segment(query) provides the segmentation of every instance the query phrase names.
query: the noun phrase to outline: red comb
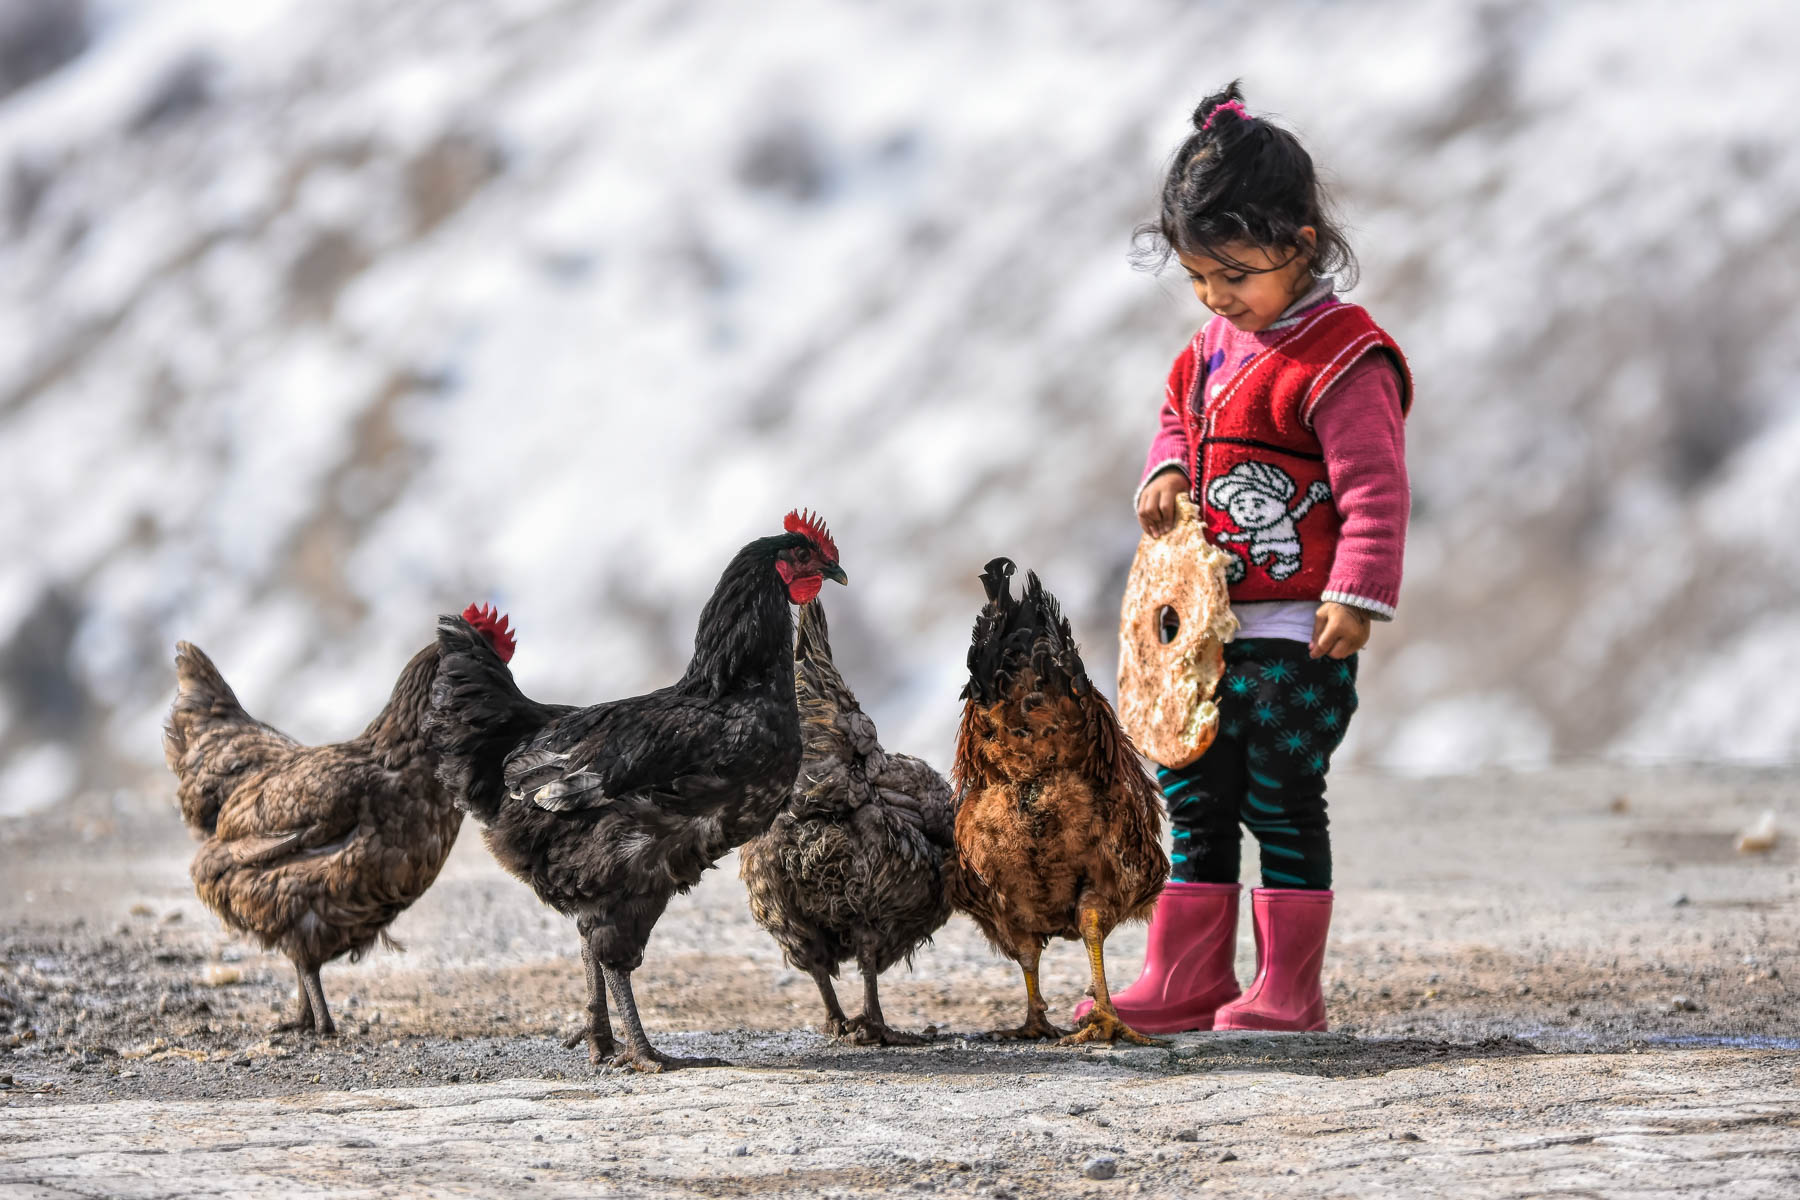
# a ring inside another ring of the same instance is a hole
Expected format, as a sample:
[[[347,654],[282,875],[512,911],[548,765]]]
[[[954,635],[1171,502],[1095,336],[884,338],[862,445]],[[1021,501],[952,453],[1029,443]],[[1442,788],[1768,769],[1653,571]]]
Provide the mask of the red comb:
[[[503,662],[510,662],[516,648],[514,632],[508,629],[508,617],[493,607],[471,604],[463,612],[462,617],[485,637]]]
[[[838,559],[838,550],[823,521],[817,515],[805,510],[795,510],[786,515],[784,526],[788,532],[804,534],[816,543],[831,562],[836,563]]]

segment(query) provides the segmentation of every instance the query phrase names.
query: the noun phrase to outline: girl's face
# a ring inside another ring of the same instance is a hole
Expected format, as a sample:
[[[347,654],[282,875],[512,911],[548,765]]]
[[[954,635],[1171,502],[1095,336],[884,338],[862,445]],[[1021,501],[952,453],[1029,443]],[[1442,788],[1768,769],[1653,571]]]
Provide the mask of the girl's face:
[[[1243,332],[1260,332],[1274,322],[1312,284],[1311,263],[1315,233],[1311,226],[1302,229],[1303,245],[1294,248],[1264,247],[1243,240],[1220,247],[1224,254],[1251,270],[1246,271],[1204,254],[1177,249],[1177,257],[1188,274],[1199,302]]]

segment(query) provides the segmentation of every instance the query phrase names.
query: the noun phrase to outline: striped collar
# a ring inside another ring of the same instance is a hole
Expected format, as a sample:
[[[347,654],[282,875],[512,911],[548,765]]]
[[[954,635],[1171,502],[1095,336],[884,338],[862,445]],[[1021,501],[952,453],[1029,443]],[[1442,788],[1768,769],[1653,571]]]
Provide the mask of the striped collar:
[[[1335,278],[1328,275],[1316,276],[1311,287],[1285,310],[1278,319],[1260,332],[1265,333],[1277,331],[1295,324],[1313,307],[1335,296]]]

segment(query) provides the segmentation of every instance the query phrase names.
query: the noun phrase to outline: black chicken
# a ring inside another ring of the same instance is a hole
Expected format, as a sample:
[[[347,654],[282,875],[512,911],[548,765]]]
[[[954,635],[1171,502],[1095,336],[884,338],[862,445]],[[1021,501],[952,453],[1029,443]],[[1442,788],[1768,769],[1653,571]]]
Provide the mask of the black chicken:
[[[671,896],[690,888],[719,857],[766,830],[789,797],[803,756],[793,673],[793,622],[788,605],[812,601],[826,578],[846,583],[834,542],[818,519],[790,512],[784,534],[751,542],[731,561],[700,617],[693,658],[679,682],[649,694],[584,708],[536,703],[519,692],[506,666],[467,621],[448,615],[439,620],[440,669],[432,689],[431,736],[441,756],[440,776],[461,805],[484,826],[484,840],[504,867],[532,887],[541,900],[576,920],[586,966],[589,1021],[584,1035],[592,1061],[645,1071],[718,1062],[667,1057],[652,1048],[642,1028],[629,978]],[[602,978],[625,1024],[627,1048],[615,1046]]]
[[[865,1044],[905,1045],[922,1043],[923,1037],[890,1029],[882,1017],[876,980],[881,971],[910,956],[946,922],[951,912],[943,876],[944,859],[953,851],[954,817],[949,784],[922,759],[883,752],[874,727],[833,665],[823,604],[816,600],[801,611],[794,663],[806,757],[790,803],[768,832],[744,845],[740,862],[754,918],[776,939],[789,963],[815,979],[827,1010],[826,1032]],[[832,983],[840,963],[855,957],[864,979],[864,1010],[857,1018],[845,1018]]]

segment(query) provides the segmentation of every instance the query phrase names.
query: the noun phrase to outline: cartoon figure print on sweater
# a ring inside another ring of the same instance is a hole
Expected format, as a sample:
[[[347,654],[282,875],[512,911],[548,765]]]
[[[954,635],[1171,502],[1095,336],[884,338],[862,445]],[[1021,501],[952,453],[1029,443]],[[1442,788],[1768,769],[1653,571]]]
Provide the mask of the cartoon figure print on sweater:
[[[1242,532],[1232,533],[1221,531],[1214,536],[1217,544],[1246,543],[1249,563],[1263,567],[1271,580],[1281,581],[1300,571],[1302,547],[1296,524],[1318,503],[1331,498],[1329,483],[1315,480],[1292,508],[1288,507],[1296,492],[1296,481],[1280,467],[1259,460],[1240,462],[1208,485],[1205,496],[1208,504],[1227,513]],[[1244,559],[1233,555],[1227,569],[1227,581],[1234,584],[1241,581],[1249,571]]]

